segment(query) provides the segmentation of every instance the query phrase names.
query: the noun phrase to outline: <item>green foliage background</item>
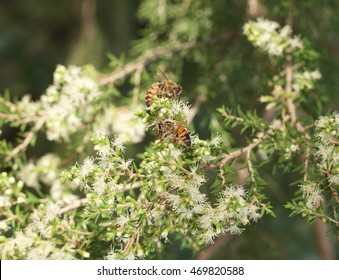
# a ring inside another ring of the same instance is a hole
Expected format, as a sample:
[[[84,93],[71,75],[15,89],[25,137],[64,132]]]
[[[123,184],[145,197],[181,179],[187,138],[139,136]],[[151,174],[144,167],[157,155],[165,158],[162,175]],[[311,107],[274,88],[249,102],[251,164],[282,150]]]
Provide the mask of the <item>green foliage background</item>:
[[[171,78],[181,83],[185,92],[185,99],[194,104],[199,92],[208,92],[207,101],[200,108],[192,124],[202,140],[208,138],[222,122],[215,118],[214,111],[222,105],[235,109],[240,106],[243,111],[257,109],[260,116],[262,107],[256,99],[267,90],[267,82],[275,68],[253,48],[242,34],[242,27],[250,17],[247,9],[248,1],[223,0],[203,1],[192,1],[194,6],[193,13],[179,20],[180,12],[177,8],[182,1],[163,1],[171,3],[166,6],[166,16],[157,16],[156,7],[159,1],[152,0],[138,1],[91,1],[96,5],[95,22],[86,23],[87,18],[80,12],[86,1],[73,1],[61,0],[57,1],[29,0],[25,1],[1,1],[0,6],[0,90],[9,89],[12,97],[18,99],[29,92],[34,99],[39,97],[52,81],[52,74],[57,64],[95,65],[100,72],[109,71],[108,62],[108,53],[123,57],[126,53],[131,60],[149,50],[170,44],[174,36],[178,42],[197,40],[202,42],[207,41],[206,45],[199,49],[188,49],[184,61],[180,55],[164,56],[157,63],[171,71]],[[279,170],[273,177],[271,168],[266,166],[262,175],[269,184],[266,194],[271,202],[277,218],[266,216],[257,223],[251,224],[241,236],[232,236],[214,258],[239,259],[314,259],[318,257],[315,250],[313,230],[301,216],[289,217],[290,212],[282,206],[292,198],[294,190],[290,185],[297,177],[292,173],[285,174]],[[288,12],[292,11],[294,34],[301,34],[318,54],[318,66],[323,76],[315,97],[303,109],[315,118],[320,115],[338,110],[339,30],[339,2],[334,0],[322,1],[277,1],[263,0],[258,2],[260,6],[257,14],[285,25]],[[161,258],[170,259],[181,259],[192,258],[190,251],[183,248],[177,250],[176,241],[172,241]],[[29,157],[35,158],[49,150],[63,150],[60,146],[39,142],[36,148],[29,150]],[[113,101],[122,104],[129,100],[131,88],[126,80],[118,86],[125,95]],[[242,136],[236,128],[232,133],[233,141],[238,147],[246,145],[246,134]],[[150,141],[151,136],[128,151],[132,154],[142,152],[146,142]],[[13,140],[16,131],[12,129],[4,129],[2,137]],[[338,245],[332,236],[337,258],[338,256]],[[172,30],[183,30],[176,34],[171,37]],[[148,70],[154,73],[152,62]],[[214,43],[207,43],[212,38],[216,38]],[[194,29],[198,25],[207,29]],[[207,15],[198,11],[210,11]],[[141,88],[147,88],[147,84],[141,84]],[[153,77],[148,77],[151,84]]]

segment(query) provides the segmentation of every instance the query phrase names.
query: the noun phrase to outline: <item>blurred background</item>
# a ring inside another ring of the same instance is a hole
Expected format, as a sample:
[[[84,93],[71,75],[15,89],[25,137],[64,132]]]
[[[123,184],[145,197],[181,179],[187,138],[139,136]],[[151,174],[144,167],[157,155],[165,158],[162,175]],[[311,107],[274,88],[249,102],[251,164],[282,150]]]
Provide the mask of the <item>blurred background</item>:
[[[0,86],[1,95],[7,88],[13,97],[18,99],[26,94],[30,94],[34,99],[38,99],[52,81],[56,64],[75,65],[93,64],[100,72],[108,71],[108,54],[120,55],[129,52],[135,41],[143,38],[143,32],[148,23],[137,16],[140,6],[145,1],[124,0],[71,0],[46,1],[41,0],[9,1],[3,0],[0,4]],[[248,19],[260,16],[285,24],[286,18],[286,3],[293,3],[294,22],[293,29],[295,34],[301,34],[319,54],[319,68],[323,76],[317,94],[325,105],[315,105],[314,116],[338,110],[339,66],[339,0],[317,1],[293,1],[251,0],[231,1],[212,0],[216,12],[211,17],[215,26],[225,26],[226,31],[232,33],[234,37],[224,54],[228,61],[227,84],[228,96],[209,99],[206,108],[202,108],[194,120],[196,130],[202,139],[210,136],[207,123],[209,122],[207,110],[214,110],[222,104],[233,107],[239,106],[246,110],[258,106],[256,99],[267,86],[252,76],[257,71],[269,77],[271,69],[268,61],[255,54],[254,50],[241,34],[242,26]],[[241,236],[225,236],[216,241],[216,246],[209,247],[199,258],[225,259],[304,259],[339,258],[338,243],[335,236],[329,235],[327,241],[319,240],[316,233],[320,226],[313,223],[310,227],[302,217],[289,217],[289,211],[282,206],[291,199],[294,189],[290,184],[297,179],[297,174],[280,174],[273,178],[269,175],[263,176],[270,186],[266,194],[271,201],[277,218],[266,216],[257,223],[249,226]],[[182,247],[179,251],[173,240],[162,259],[192,259],[191,252]],[[184,66],[182,83],[188,91],[199,75],[192,64],[188,62]],[[234,141],[240,146],[246,141],[240,137]],[[194,91],[186,95],[189,100],[194,100]],[[325,250],[326,255],[320,255]],[[216,92],[220,89],[211,89]]]

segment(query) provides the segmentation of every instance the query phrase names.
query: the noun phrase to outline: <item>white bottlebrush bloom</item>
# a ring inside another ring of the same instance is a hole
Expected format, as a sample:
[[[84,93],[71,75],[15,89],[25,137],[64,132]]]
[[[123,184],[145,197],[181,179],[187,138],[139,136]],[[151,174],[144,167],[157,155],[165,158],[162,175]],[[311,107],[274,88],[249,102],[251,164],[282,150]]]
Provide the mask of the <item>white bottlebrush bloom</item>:
[[[49,256],[48,259],[51,260],[74,260],[75,258],[70,253],[66,252],[63,251],[56,248],[55,247]]]
[[[206,182],[206,178],[199,174],[193,173],[192,172],[192,177],[190,179],[188,183],[189,185],[194,187],[197,188],[201,186],[202,186],[202,184]]]
[[[240,228],[236,225],[233,225],[226,229],[226,232],[230,232],[230,234],[237,235],[241,234],[242,233],[242,229]]]
[[[302,191],[303,189],[303,194],[305,198],[306,202],[306,206],[311,209],[316,208],[318,208],[323,200],[322,192],[318,185],[314,183],[310,182],[312,183],[308,183],[301,186]]]
[[[13,238],[9,238],[7,242],[3,243],[2,251],[1,249],[0,251],[0,255],[1,259],[5,259],[8,257],[7,254],[9,255],[16,254],[16,251],[18,251],[22,254],[23,254],[30,248],[35,240],[35,236],[33,237],[19,230],[15,233],[15,237]]]
[[[106,260],[121,260],[122,258],[121,254],[116,252],[115,252],[113,248],[111,248],[107,253],[107,255],[103,258]]]
[[[200,216],[198,220],[199,226],[200,228],[204,229],[208,229],[212,227],[212,224],[215,220],[215,210],[210,206],[208,204],[204,210],[204,213]]]
[[[211,145],[217,148],[221,146],[220,145],[223,141],[220,135],[219,134],[215,136],[215,138],[214,136],[210,142]]]
[[[227,198],[233,198],[233,197],[239,200],[242,199],[245,195],[245,191],[243,187],[238,185],[229,185],[231,186],[226,186],[226,187],[222,194],[222,197]]]
[[[290,26],[289,25],[285,25],[285,26],[281,28],[279,35],[282,37],[288,37],[292,32],[292,30]]]
[[[126,160],[120,159],[119,163],[118,164],[118,168],[122,171],[127,171],[130,167],[133,161],[132,159]]]
[[[283,55],[284,47],[283,45],[279,44],[275,43],[277,42],[272,41],[267,44],[267,50],[269,55],[274,56],[281,56]]]
[[[247,206],[249,218],[250,219],[256,222],[261,216],[260,213],[258,213],[259,208],[257,206],[253,205],[249,205]]]
[[[182,150],[175,148],[173,148],[170,152],[172,157],[175,159],[178,159],[182,154]]]
[[[260,46],[268,44],[272,39],[272,34],[270,33],[265,33],[261,34],[257,39],[257,44]]]
[[[337,186],[338,188],[339,184],[339,174],[337,174],[329,177],[329,181],[332,186]]]
[[[11,202],[9,198],[5,196],[1,196],[0,194],[0,208],[10,207],[11,206]]]
[[[42,237],[47,238],[51,238],[52,236],[52,227],[47,223],[50,221],[43,217],[41,217],[42,214],[37,211],[39,210],[34,210],[32,214],[31,213],[30,218],[32,222],[32,226],[35,231],[35,232],[39,233]]]
[[[39,175],[36,166],[33,162],[29,162],[28,164],[24,165],[20,172],[19,171],[19,176],[20,178],[27,186],[35,188],[40,188],[39,179]]]
[[[101,144],[101,143],[94,146],[94,150],[96,150],[98,155],[102,158],[107,158],[115,155],[116,154],[112,147],[109,146],[109,144]]]
[[[214,161],[215,159],[216,161],[216,156],[213,156],[209,154],[205,154],[201,157],[201,161],[206,164],[207,164]]]
[[[318,208],[322,202],[323,200],[323,196],[321,194],[321,190],[319,188],[315,188],[312,193],[309,194],[306,198],[306,206],[311,209],[314,208]]]
[[[210,228],[209,228],[203,233],[202,238],[203,242],[207,245],[209,244],[213,244],[214,242],[214,238],[218,235]]]
[[[131,251],[127,256],[126,255],[124,259],[127,260],[135,260],[136,258],[136,257]]]
[[[111,141],[112,146],[115,148],[116,148],[121,151],[124,152],[126,148],[124,145],[125,141],[124,137],[123,137],[119,135],[115,137],[114,140]]]
[[[303,48],[303,44],[300,38],[300,36],[296,35],[298,36],[295,36],[289,40],[290,47],[294,50],[296,49],[300,49]]]
[[[161,233],[160,238],[164,240],[165,243],[169,242],[168,235],[169,234],[168,230],[163,230]]]
[[[267,32],[268,33],[269,33],[276,30],[276,29],[280,27],[278,23],[273,21],[267,20],[263,18],[258,18],[256,22],[252,21],[251,21],[247,24],[255,24],[258,30]],[[246,27],[247,23],[245,26]]]
[[[195,204],[192,208],[192,212],[198,214],[199,214],[203,213],[205,208],[206,208],[206,204],[204,203],[198,203],[200,204]]]
[[[128,216],[125,216],[121,215],[117,218],[116,222],[119,226],[123,227],[129,223],[130,219]]]
[[[255,21],[251,21],[244,25],[243,32],[253,44],[269,54],[271,56],[282,56],[286,50],[290,51],[298,48],[302,48],[302,43],[299,37],[295,36],[291,39],[292,33],[291,27],[287,25],[281,28],[277,22],[270,21],[262,18],[260,18]]]
[[[53,202],[49,201],[46,206],[45,215],[43,219],[47,222],[51,221],[57,217],[58,215],[59,217],[60,206]]]
[[[185,219],[189,220],[192,219],[193,215],[194,214],[192,210],[186,206],[185,207],[184,205],[180,207],[175,210],[175,211],[179,216],[181,219]]]
[[[93,188],[96,193],[100,196],[102,195],[105,190],[107,186],[107,183],[106,183],[104,178],[101,175],[100,177],[96,177],[94,182],[93,184]]]
[[[317,80],[321,79],[322,76],[319,70],[317,69],[313,71],[306,71],[304,72],[304,76],[306,79],[313,80]]]
[[[316,127],[319,128],[325,128],[329,123],[329,119],[331,119],[327,116],[320,116],[316,122],[315,123]]]
[[[71,66],[67,68],[61,65],[58,65],[54,74],[54,83],[47,90],[45,95],[41,99],[41,105],[46,115],[46,122],[45,122],[47,138],[52,141],[69,141],[71,134],[82,128],[83,124],[93,121],[95,114],[95,109],[93,109],[102,94],[97,84],[91,77],[87,76],[81,68],[75,66]]]
[[[16,107],[17,105],[17,112],[19,112],[27,118],[25,119],[35,119],[38,114],[39,116],[39,112],[41,112],[42,107],[40,102],[36,102],[32,101],[31,100],[29,95],[24,95],[21,100],[17,102]]]
[[[182,114],[185,116],[185,120],[187,121],[190,117],[190,115],[191,113],[189,104],[182,101],[175,101],[177,100],[173,101],[172,108],[170,114],[171,112],[171,117],[173,117],[175,119],[177,115]]]
[[[140,120],[135,117],[135,112],[132,110],[127,110],[126,108],[116,109],[113,115],[112,122],[113,120],[112,127],[113,132],[126,142],[135,143],[139,143],[144,139],[145,135],[145,124]]]
[[[299,145],[295,144],[291,144],[290,146],[290,150],[293,152],[300,150],[299,149]]]
[[[99,163],[98,163],[100,167],[104,172],[108,172],[112,171],[117,168],[117,163],[113,162],[111,157],[109,156],[101,156],[100,159]]]
[[[26,256],[28,260],[44,260],[48,259],[49,254],[53,251],[54,247],[51,242],[47,241],[45,241],[39,244],[40,246],[35,247],[28,250],[27,256]]]
[[[190,185],[195,187],[199,187],[204,183],[206,182],[206,178],[203,176],[199,174],[197,174],[198,166],[195,166],[191,168],[191,174],[189,182]]]
[[[172,207],[174,210],[178,209],[181,202],[182,202],[182,198],[179,195],[167,193],[166,197],[168,202],[169,202]]]
[[[191,198],[195,203],[200,204],[204,203],[206,200],[206,196],[205,194],[200,192],[199,188],[198,188],[194,186],[188,186],[187,190]]]
[[[86,157],[81,166],[80,171],[81,176],[86,177],[94,170],[95,166],[94,159],[91,157]]]
[[[99,141],[105,139],[109,134],[108,130],[104,128],[96,130],[95,134],[95,138],[99,140]]]
[[[65,183],[67,184],[62,183],[60,179],[58,177],[52,184],[50,190],[51,197],[56,201],[62,201],[66,203],[68,203],[75,200],[74,198],[77,197],[77,196],[70,193],[66,192],[69,187],[71,187],[71,184]]]
[[[0,232],[1,234],[4,233],[10,229],[7,223],[2,221],[0,221]],[[1,204],[0,207],[2,207]]]
[[[55,168],[59,166],[61,162],[60,158],[58,157],[54,154],[47,154],[43,156],[37,161],[36,165],[40,167],[49,169],[50,167]]]
[[[249,214],[248,210],[250,210],[246,207],[241,207],[238,212],[237,218],[242,225],[246,225],[250,222],[249,218]]]
[[[174,172],[168,167],[164,169],[164,175],[166,179],[170,182],[173,188],[184,189],[185,189],[186,186],[185,177],[182,176],[177,174]]]

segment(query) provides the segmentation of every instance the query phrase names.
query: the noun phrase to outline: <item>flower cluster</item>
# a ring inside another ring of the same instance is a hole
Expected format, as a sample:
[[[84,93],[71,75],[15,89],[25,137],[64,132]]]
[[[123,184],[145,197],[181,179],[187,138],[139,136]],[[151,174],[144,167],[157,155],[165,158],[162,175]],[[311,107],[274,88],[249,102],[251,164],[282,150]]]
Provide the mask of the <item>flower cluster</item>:
[[[26,196],[22,191],[24,184],[21,180],[17,181],[13,176],[11,176],[6,172],[2,172],[0,175],[0,208],[10,208],[18,204],[25,203],[27,198]],[[1,221],[0,232],[5,228],[7,228],[8,227],[4,225],[4,221]]]
[[[324,198],[322,194],[321,187],[320,189],[319,185],[314,182],[308,182],[303,185],[301,185],[301,188],[303,192],[303,197],[306,203],[305,204],[308,209],[316,209],[320,207],[322,202],[323,202]]]
[[[121,136],[110,140],[108,132],[100,130],[91,138],[96,152],[96,156],[85,158],[82,164],[75,165],[70,170],[63,173],[63,179],[71,182],[86,193],[88,201],[85,208],[85,215],[90,219],[96,219],[101,226],[105,228],[105,235],[100,234],[100,239],[112,245],[106,256],[107,259],[137,259],[147,258],[156,251],[162,251],[163,243],[169,241],[171,234],[180,234],[192,244],[201,245],[213,242],[214,238],[227,232],[234,234],[240,234],[243,227],[251,221],[256,221],[259,217],[258,208],[246,201],[246,193],[242,187],[233,185],[226,186],[221,195],[216,197],[217,205],[213,207],[206,193],[200,191],[207,180],[200,167],[214,161],[222,143],[220,136],[216,136],[210,141],[200,140],[197,135],[192,135],[192,144],[189,148],[185,145],[175,144],[170,141],[156,141],[151,143],[149,148],[143,154],[141,163],[137,166],[132,160],[124,158],[125,148]],[[144,122],[146,127],[156,129],[159,121],[169,120],[186,124],[189,108],[187,104],[181,101],[155,97],[151,106],[146,110],[140,110],[135,114]]]
[[[102,129],[106,129],[116,135],[120,137],[127,143],[140,143],[144,139],[145,135],[145,126],[143,122],[135,117],[135,112],[133,109],[126,107],[117,107],[111,105],[105,106],[103,114],[99,115],[94,126],[94,130],[97,131]]]
[[[335,113],[331,116],[323,116],[319,118],[316,122],[316,132],[315,136],[317,140],[316,148],[317,147],[316,155],[319,159],[318,166],[319,170],[323,173],[326,174],[329,184],[334,187],[338,187],[339,183],[339,113]]]
[[[41,184],[49,187],[51,197],[57,201],[61,200],[68,203],[76,199],[78,197],[71,193],[70,186],[61,182],[60,177],[60,172],[61,162],[60,158],[53,154],[46,154],[39,159],[35,161],[30,161],[25,165],[21,169],[18,174],[21,179],[25,184],[26,186],[34,188],[41,188]]]
[[[287,25],[281,28],[277,22],[270,21],[262,18],[260,18],[255,21],[251,21],[244,25],[243,32],[254,45],[263,51],[268,53],[272,57],[282,57],[286,53],[290,53],[303,48],[303,44],[298,36],[291,37],[292,29]]]
[[[96,112],[95,105],[103,95],[97,83],[86,73],[86,69],[74,66],[66,67],[62,65],[58,65],[54,73],[54,80],[52,85],[48,87],[46,94],[42,96],[40,102],[31,102],[28,97],[24,98],[18,105],[19,111],[26,116],[31,113],[33,119],[38,117],[43,119],[46,129],[47,139],[53,141],[69,141],[71,134],[82,128],[87,124],[92,122]]]
[[[9,238],[5,243],[2,243],[0,256],[3,258],[36,260],[47,259],[58,260],[63,259],[67,260],[70,259],[74,259],[75,246],[75,242],[70,242],[61,246],[60,245],[54,236],[57,231],[59,235],[68,234],[68,240],[71,240],[71,228],[65,219],[61,220],[57,218],[59,207],[49,201],[46,206],[41,204],[39,208],[34,211],[29,218],[30,222],[24,229],[16,231],[13,237]]]
[[[313,71],[306,70],[302,72],[297,71],[293,73],[291,91],[286,93],[285,84],[285,77],[277,75],[273,77],[271,82],[269,83],[273,88],[271,95],[264,95],[260,96],[259,100],[263,103],[267,103],[266,108],[268,110],[282,105],[286,105],[286,100],[290,99],[297,102],[300,98],[302,93],[310,90],[315,87],[315,82],[321,78],[321,73],[317,69]]]

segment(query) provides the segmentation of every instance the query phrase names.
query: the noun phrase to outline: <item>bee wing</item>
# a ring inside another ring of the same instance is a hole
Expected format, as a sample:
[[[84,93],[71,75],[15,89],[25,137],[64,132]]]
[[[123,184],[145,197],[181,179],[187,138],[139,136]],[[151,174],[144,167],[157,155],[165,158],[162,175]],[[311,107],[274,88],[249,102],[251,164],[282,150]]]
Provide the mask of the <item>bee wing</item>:
[[[164,80],[169,81],[169,80],[163,71],[157,66],[155,66],[159,75],[160,75]]]

